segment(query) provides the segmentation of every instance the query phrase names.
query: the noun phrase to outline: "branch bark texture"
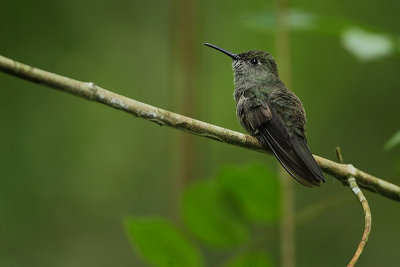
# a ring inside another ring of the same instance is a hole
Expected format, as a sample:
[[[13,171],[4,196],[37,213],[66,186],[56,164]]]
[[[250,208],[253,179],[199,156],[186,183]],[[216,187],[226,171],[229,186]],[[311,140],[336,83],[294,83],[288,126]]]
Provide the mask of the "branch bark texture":
[[[13,60],[0,55],[0,71],[7,73],[20,78],[62,91],[121,110],[141,118],[152,121],[162,126],[167,126],[187,132],[237,146],[269,154],[272,152],[261,145],[254,137],[217,126],[149,105],[107,90],[98,86],[91,82],[83,82],[36,68]],[[318,164],[324,172],[329,174],[341,181],[345,183],[350,176],[355,178],[359,186],[368,190],[397,201],[400,201],[400,187],[355,168],[350,164],[342,164],[314,155]]]

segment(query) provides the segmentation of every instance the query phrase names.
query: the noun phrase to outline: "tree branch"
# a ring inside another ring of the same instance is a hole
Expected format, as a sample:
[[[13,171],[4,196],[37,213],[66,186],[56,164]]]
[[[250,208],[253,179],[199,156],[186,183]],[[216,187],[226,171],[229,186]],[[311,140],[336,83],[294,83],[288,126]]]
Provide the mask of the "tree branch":
[[[32,67],[5,57],[0,56],[0,71],[40,84],[53,88],[93,101],[101,103],[126,112],[138,117],[155,122],[162,126],[167,126],[212,139],[237,146],[265,153],[272,154],[269,150],[261,145],[256,138],[237,132],[207,123],[159,108],[143,103],[109,91],[98,86],[91,82],[83,82]],[[342,182],[345,183],[350,176],[355,178],[360,187],[397,201],[400,201],[400,187],[364,172],[355,168],[350,164],[342,164],[314,155],[317,162],[323,171],[333,176]]]

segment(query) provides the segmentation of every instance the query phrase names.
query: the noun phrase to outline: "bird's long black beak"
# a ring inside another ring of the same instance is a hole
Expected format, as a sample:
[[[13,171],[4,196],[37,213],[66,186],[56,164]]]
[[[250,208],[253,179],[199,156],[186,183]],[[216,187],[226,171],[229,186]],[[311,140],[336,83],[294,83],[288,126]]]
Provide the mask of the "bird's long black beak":
[[[239,60],[241,58],[236,54],[232,53],[226,50],[216,46],[212,44],[206,43],[203,44],[209,47],[213,48],[229,56],[233,59],[235,60]]]

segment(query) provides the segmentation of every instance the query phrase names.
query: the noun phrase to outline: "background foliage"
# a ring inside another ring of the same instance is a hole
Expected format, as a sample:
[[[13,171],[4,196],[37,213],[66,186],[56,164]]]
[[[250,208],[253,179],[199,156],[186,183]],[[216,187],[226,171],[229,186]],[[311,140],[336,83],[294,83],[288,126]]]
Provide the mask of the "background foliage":
[[[173,253],[182,256],[175,261],[210,266],[247,266],[250,260],[256,266],[279,266],[278,206],[275,173],[276,161],[268,156],[167,129],[87,101],[0,74],[0,266],[148,266],[145,262],[155,263]],[[0,19],[1,54],[38,67],[78,79],[89,81],[141,101],[235,130],[241,130],[234,115],[232,75],[229,60],[200,44],[207,41],[233,51],[262,49],[275,54],[273,25],[274,1],[193,1],[189,10],[178,1],[84,1],[41,1],[3,1]],[[315,154],[334,159],[334,146],[340,145],[347,161],[366,171],[400,185],[400,164],[398,140],[400,87],[399,70],[399,1],[351,1],[353,2],[297,0],[290,2],[294,8],[288,20],[298,27],[292,33],[293,88],[307,109],[309,145]],[[311,216],[296,225],[298,266],[343,266],[351,256],[362,233],[362,217],[358,202],[349,197],[318,216]],[[366,192],[374,218],[373,231],[359,266],[397,266],[400,213],[396,202]],[[348,194],[347,189],[329,177],[327,184],[314,191],[296,184],[296,211],[303,215],[317,203],[329,203]],[[175,247],[164,245],[172,251],[166,255],[161,246],[150,245],[141,234],[146,231],[161,239],[174,240]],[[159,249],[157,258],[146,257],[146,248]],[[134,253],[128,235],[134,240]],[[185,41],[193,45],[188,51]]]

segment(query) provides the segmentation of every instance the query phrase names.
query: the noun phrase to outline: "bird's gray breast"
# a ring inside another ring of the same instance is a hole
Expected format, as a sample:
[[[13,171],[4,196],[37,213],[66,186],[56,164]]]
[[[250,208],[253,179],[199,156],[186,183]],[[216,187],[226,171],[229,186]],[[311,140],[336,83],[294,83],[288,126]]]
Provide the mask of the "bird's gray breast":
[[[250,109],[250,100],[243,95],[239,97],[235,97],[236,103],[236,113],[238,120],[240,124],[244,129],[250,133],[254,132],[255,129],[252,129],[252,128],[247,119],[246,115],[246,111]]]
[[[254,95],[252,96],[246,96],[246,94],[238,94],[240,95],[235,94],[236,106],[236,114],[239,122],[242,127],[248,132],[252,135],[258,134],[258,129],[260,126],[271,118],[271,113],[268,106],[261,99],[257,99]]]

